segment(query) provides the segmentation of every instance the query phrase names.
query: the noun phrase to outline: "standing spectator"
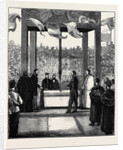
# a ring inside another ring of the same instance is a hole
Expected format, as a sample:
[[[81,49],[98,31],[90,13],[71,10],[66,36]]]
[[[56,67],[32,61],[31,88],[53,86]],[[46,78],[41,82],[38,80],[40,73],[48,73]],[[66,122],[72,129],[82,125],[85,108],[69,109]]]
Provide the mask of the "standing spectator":
[[[94,126],[95,124],[96,122],[98,126],[99,125],[100,125],[101,118],[101,114],[102,110],[101,112],[102,109],[101,98],[104,91],[103,87],[100,86],[100,79],[98,78],[96,78],[95,83],[95,85],[92,89],[90,93],[91,103],[90,114],[90,118],[91,124],[88,125]]]
[[[73,113],[77,112],[77,108],[78,102],[77,104],[78,96],[78,84],[79,82],[77,76],[76,78],[76,73],[77,72],[73,71],[72,78],[68,86],[70,87],[70,96],[68,108],[66,113],[71,113],[72,106],[73,102],[75,105],[75,107],[73,111],[72,112]]]
[[[8,110],[9,114],[9,138],[13,138],[17,137],[18,131],[19,118],[19,114],[20,110],[19,107],[23,102],[21,98],[18,93],[15,92],[15,81],[13,80],[12,79],[9,83],[9,97],[8,101],[9,111]]]
[[[114,130],[114,91],[110,89],[111,85],[111,81],[106,85],[107,87],[107,89],[104,93],[102,97],[102,116],[101,129],[104,133],[105,132],[106,135],[113,134]]]
[[[23,74],[18,81],[17,86],[18,92],[22,98],[23,100],[23,104],[20,108],[21,112],[32,112],[33,108],[31,107],[33,107],[32,103],[33,95],[33,90],[30,77],[28,76],[27,71],[24,71]]]
[[[38,83],[38,69],[34,69],[33,75],[31,77],[31,81],[33,88],[33,110],[36,111],[39,109],[37,103],[37,94],[38,96],[37,88],[40,88],[40,85]]]
[[[60,89],[59,86],[58,79],[57,81],[56,76],[57,75],[53,74],[51,82],[51,89],[54,90],[59,90]]]
[[[86,77],[84,83],[82,87],[83,95],[83,107],[86,108],[90,108],[90,95],[89,95],[93,86],[94,86],[94,78],[91,74],[91,71],[88,69],[86,69]]]

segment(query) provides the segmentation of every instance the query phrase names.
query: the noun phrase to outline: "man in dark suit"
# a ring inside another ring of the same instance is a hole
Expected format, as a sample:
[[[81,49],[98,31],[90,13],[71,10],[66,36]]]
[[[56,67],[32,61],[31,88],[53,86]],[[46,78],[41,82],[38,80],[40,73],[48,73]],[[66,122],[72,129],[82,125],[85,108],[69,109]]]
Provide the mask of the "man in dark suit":
[[[76,76],[76,71],[73,71],[72,74],[72,78],[68,86],[70,87],[70,96],[68,108],[66,113],[71,113],[72,106],[73,102],[75,105],[75,107],[73,111],[72,112],[73,113],[77,112],[77,108],[78,102],[77,104],[78,94],[78,84],[79,82],[77,77]]]
[[[33,89],[33,110],[36,111],[39,109],[37,103],[37,98],[38,94],[37,89],[38,87],[40,90],[40,85],[38,83],[38,69],[34,69],[33,74],[31,77],[31,81]]]

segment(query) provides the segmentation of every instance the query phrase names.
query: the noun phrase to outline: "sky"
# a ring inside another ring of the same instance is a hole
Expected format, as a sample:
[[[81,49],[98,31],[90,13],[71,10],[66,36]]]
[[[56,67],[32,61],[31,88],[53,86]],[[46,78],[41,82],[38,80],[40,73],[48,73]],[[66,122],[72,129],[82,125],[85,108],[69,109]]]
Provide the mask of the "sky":
[[[54,47],[58,47],[58,39],[57,39],[53,37],[49,36],[47,32],[44,32],[45,37],[40,35],[39,31],[38,33],[37,31],[37,44],[38,48],[41,44],[44,46]],[[67,48],[79,46],[81,47],[82,45],[82,39],[77,39],[72,37],[67,33],[63,33],[63,35],[67,35],[68,37],[67,39],[63,39],[62,41],[62,45],[63,49],[65,47]],[[17,28],[16,28],[15,32],[9,32],[9,41],[12,40],[16,43],[14,44],[20,44],[21,46],[21,22],[18,21],[18,19],[16,19],[17,24]],[[90,31],[92,32],[89,32],[88,39],[88,45],[89,47],[93,47],[94,45],[94,31]],[[112,12],[102,12],[101,15],[101,20],[111,17],[114,17],[114,13]],[[9,13],[14,13],[12,12],[18,13],[21,17],[21,9],[10,8],[9,11]],[[101,27],[101,31],[106,32],[111,32],[108,29],[108,28],[106,25]],[[112,31],[112,40],[114,43],[114,28]]]

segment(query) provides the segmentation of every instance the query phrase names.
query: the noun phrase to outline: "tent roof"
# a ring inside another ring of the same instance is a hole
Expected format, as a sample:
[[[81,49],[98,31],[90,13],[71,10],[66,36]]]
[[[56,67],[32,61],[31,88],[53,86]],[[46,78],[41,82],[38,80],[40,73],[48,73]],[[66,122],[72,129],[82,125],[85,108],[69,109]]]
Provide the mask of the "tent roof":
[[[63,23],[75,22],[77,23],[77,27],[80,32],[87,32],[95,29],[97,24],[100,22],[101,16],[101,12],[85,11],[75,10],[62,10],[46,9],[22,9],[22,18],[25,19],[33,18],[37,19],[43,23],[45,27],[48,25],[60,25],[61,32],[62,31],[67,32],[67,28],[66,27]],[[84,16],[90,19],[94,19],[96,22],[96,24],[92,23],[87,24],[83,24],[79,23],[79,18],[80,16]],[[35,25],[31,24],[32,23],[27,22],[27,26],[29,27],[29,30],[34,30],[38,31],[38,30]],[[45,29],[46,31],[46,28]]]

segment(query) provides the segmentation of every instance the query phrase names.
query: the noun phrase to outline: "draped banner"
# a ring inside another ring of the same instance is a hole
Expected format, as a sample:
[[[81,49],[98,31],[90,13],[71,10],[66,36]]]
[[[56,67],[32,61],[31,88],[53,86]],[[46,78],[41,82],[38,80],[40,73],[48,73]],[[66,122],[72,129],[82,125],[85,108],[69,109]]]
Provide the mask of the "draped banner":
[[[17,24],[16,26],[16,20],[17,18],[20,22],[21,17],[18,15],[20,14],[14,13],[10,14],[9,13],[8,20],[8,31],[10,31],[14,32],[16,29]]]

